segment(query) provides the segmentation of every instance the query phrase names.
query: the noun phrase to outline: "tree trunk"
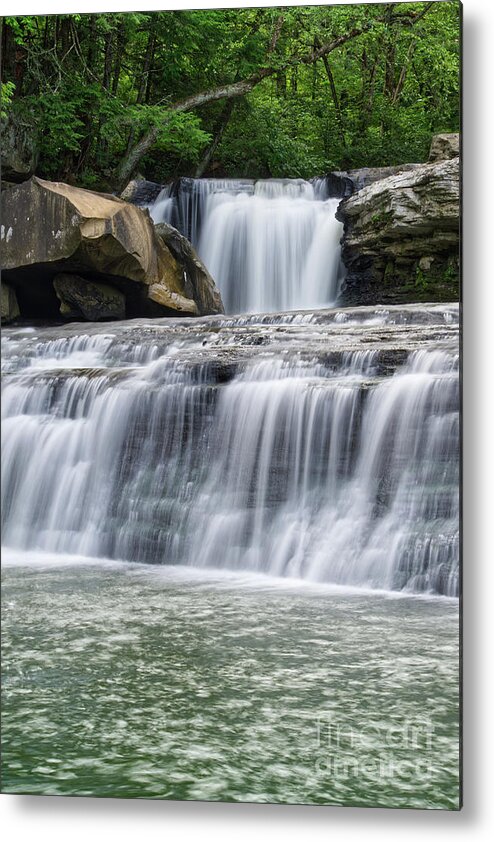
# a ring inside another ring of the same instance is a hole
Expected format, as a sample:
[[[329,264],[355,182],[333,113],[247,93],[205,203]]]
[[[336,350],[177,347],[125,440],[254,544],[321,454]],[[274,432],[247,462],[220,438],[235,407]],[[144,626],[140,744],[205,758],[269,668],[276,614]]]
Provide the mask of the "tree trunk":
[[[27,55],[27,51],[22,45],[17,45],[15,49],[14,74],[15,90],[14,97],[20,97],[22,94],[23,83],[25,72]]]
[[[90,71],[94,72],[94,68],[97,45],[96,18],[95,14],[88,15],[88,45],[86,63]]]
[[[413,55],[416,46],[416,42],[411,42],[407,54],[405,61],[401,70],[399,78],[395,89],[393,93],[392,100],[393,106],[397,102],[400,96],[403,89],[405,83],[409,65]]]
[[[374,99],[375,83],[378,61],[377,56],[370,65],[365,48],[362,54],[362,80],[359,131],[360,136],[364,137],[371,120]]]
[[[298,87],[298,69],[296,66],[291,69],[290,78],[290,90],[292,94],[296,94]]]
[[[117,173],[118,183],[118,189],[120,193],[132,177],[141,159],[152,147],[156,141],[159,131],[157,126],[153,126],[133,147],[131,147],[126,153]]]
[[[282,71],[278,71],[276,75],[276,83],[277,95],[281,97],[286,97],[287,89],[287,81],[286,72]]]
[[[60,33],[62,53],[62,58],[65,58],[70,50],[71,44],[71,19],[67,16],[63,16],[60,21]]]
[[[394,40],[389,40],[386,51],[385,68],[385,72],[384,93],[390,100],[393,95],[395,87],[395,45]]]
[[[110,86],[112,66],[113,66],[113,46],[114,34],[112,30],[107,36],[104,54],[104,65],[102,85],[104,89],[109,90]]]
[[[119,26],[117,34],[117,51],[115,60],[112,84],[111,89],[112,94],[116,97],[117,93],[125,47],[125,24],[123,20]]]
[[[195,173],[195,178],[201,178],[207,169],[220,142],[227,125],[231,117],[235,103],[235,99],[229,99],[226,104],[215,126],[213,140],[211,144],[208,148],[202,160],[198,166]]]
[[[146,91],[148,84],[148,79],[152,61],[154,56],[155,42],[155,37],[153,33],[149,31],[143,69],[140,78],[139,88],[137,98],[137,104],[141,104],[145,102]]]
[[[48,49],[49,37],[49,21],[50,19],[48,15],[45,18],[44,30],[43,41],[43,48],[44,50]]]
[[[317,64],[315,61],[312,66],[312,75],[311,96],[311,100],[314,101],[316,95],[317,81]],[[314,37],[313,45],[315,50],[318,45],[317,37]]]
[[[5,21],[5,19],[0,19],[0,24],[2,28],[1,49],[1,76],[3,80],[7,80],[9,77],[12,78],[15,58],[15,45],[11,28]]]
[[[342,113],[333,74],[328,60],[327,55],[323,55],[322,58],[326,73],[329,83],[333,102],[335,109],[336,119],[341,142],[344,149],[346,149],[346,143],[344,131]],[[317,48],[320,44],[317,40],[315,44]]]

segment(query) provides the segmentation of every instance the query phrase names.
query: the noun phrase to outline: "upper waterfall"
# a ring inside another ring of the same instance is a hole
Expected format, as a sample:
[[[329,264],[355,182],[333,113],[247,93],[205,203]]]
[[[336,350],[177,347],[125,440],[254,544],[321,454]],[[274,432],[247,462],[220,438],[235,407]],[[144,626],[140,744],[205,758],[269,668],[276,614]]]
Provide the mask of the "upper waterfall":
[[[169,222],[191,240],[218,285],[227,313],[273,312],[296,309],[315,309],[333,304],[337,299],[342,277],[340,254],[341,223],[334,217],[340,200],[328,197],[325,180],[273,179],[255,181],[244,179],[181,179],[178,184],[165,186],[149,210],[154,222]]]

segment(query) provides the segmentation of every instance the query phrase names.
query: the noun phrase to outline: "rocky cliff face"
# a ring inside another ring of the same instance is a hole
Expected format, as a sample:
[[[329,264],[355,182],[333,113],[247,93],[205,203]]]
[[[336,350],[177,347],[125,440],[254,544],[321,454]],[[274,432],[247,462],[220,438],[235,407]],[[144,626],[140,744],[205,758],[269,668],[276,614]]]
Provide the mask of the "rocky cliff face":
[[[416,163],[406,163],[401,165],[381,167],[365,167],[348,171],[343,173],[334,174],[346,178],[352,186],[351,191],[343,196],[345,198],[377,181],[379,181],[394,175],[398,175],[402,173],[413,171],[423,165]]]
[[[80,189],[61,183],[52,183],[33,177],[29,181],[2,192],[2,278],[16,294],[21,315],[28,317],[54,317],[58,312],[68,318],[98,318],[97,304],[101,302],[102,309],[99,318],[110,318],[108,285],[124,296],[124,312],[127,317],[179,314],[192,315],[223,312],[218,290],[213,297],[210,293],[211,278],[207,283],[209,288],[193,287],[188,282],[185,268],[156,233],[148,213],[113,196]],[[114,312],[122,312],[122,297],[113,296]],[[83,306],[84,294],[91,290],[91,301],[87,308]],[[61,274],[64,278],[54,285],[54,280]],[[94,284],[107,287],[98,290]]]
[[[347,272],[342,298],[344,304],[401,303],[424,300],[457,300],[459,293],[458,282],[459,222],[459,157],[416,166],[410,170],[374,182],[341,203],[337,215],[344,224],[344,235],[342,243],[342,256]]]
[[[129,182],[125,189],[120,193],[120,198],[126,201],[139,206],[145,206],[150,204],[156,200],[164,185],[141,178],[136,178]]]

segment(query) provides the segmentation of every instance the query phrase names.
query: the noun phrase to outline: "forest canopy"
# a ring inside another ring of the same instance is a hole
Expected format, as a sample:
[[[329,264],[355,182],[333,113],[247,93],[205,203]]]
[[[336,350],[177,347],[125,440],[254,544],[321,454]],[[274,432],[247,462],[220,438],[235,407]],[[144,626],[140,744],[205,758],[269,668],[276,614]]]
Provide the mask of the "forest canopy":
[[[2,65],[1,120],[5,141],[31,145],[38,175],[88,186],[113,187],[138,173],[159,182],[178,175],[223,175],[245,177],[307,177],[333,170],[426,160],[431,134],[459,130],[460,3],[436,2],[94,14],[6,17],[1,20]]]

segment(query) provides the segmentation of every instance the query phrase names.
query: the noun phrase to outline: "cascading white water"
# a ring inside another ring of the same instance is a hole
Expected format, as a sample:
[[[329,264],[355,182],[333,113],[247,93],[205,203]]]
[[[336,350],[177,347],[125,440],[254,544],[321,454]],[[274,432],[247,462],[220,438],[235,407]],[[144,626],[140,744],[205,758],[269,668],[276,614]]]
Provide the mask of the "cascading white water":
[[[5,380],[2,404],[2,516],[4,544],[14,548],[162,563],[241,569],[341,584],[456,595],[458,587],[458,404],[457,307],[410,307],[310,314],[266,317],[126,324],[92,328],[83,336],[74,328],[3,331]]]
[[[340,243],[343,225],[334,218],[340,200],[327,198],[324,178],[311,183],[301,180],[271,180],[262,181],[206,179],[185,179],[179,184],[174,197],[172,187],[165,187],[150,210],[154,222],[165,221],[177,227],[191,240],[219,287],[227,313],[273,312],[281,310],[318,308],[334,303],[338,295],[341,280]]]
[[[153,204],[148,207],[152,219],[155,224],[162,222],[172,223],[175,204],[173,197],[171,195],[171,190],[170,186],[165,186],[160,192]]]
[[[178,182],[167,185],[162,189],[154,203],[148,207],[151,217],[155,223],[164,222],[171,224],[183,233],[197,249],[205,215],[208,198],[215,193],[231,195],[236,195],[240,193],[253,196],[255,181],[247,179],[203,179],[181,178]]]
[[[362,384],[372,376],[372,355],[362,351],[352,356],[336,375],[327,379],[327,372],[274,362],[256,364],[224,390],[218,410],[217,428],[222,438],[222,455],[196,506],[202,514],[192,532],[200,536],[194,554],[204,565],[219,566],[225,547],[229,547],[229,565],[241,568],[246,566],[276,575],[287,575],[321,581],[389,588],[456,592],[458,571],[451,563],[457,558],[458,478],[455,450],[458,438],[457,397],[457,360],[445,354],[412,354],[407,365],[389,380],[376,386],[364,401]]]

